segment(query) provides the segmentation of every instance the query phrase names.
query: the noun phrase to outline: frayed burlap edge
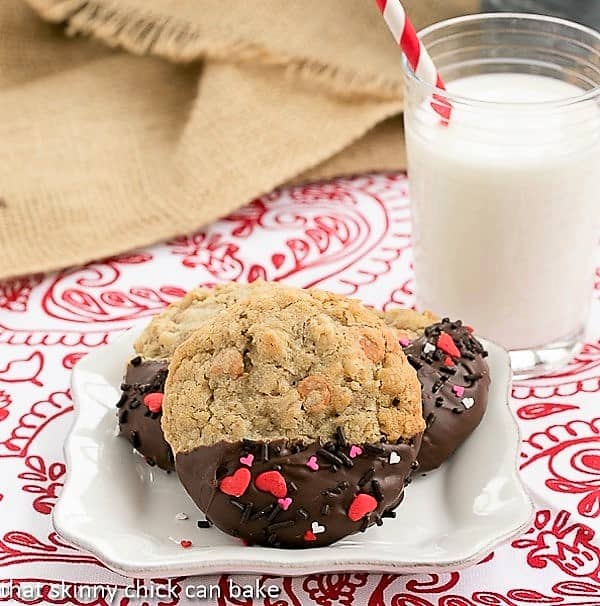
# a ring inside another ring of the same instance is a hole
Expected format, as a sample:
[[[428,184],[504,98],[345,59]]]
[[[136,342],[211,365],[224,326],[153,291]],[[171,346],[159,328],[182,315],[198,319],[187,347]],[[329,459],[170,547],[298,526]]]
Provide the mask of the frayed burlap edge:
[[[68,35],[82,34],[95,37],[112,47],[118,47],[139,55],[153,54],[175,62],[185,63],[205,59],[242,63],[249,62],[284,68],[288,74],[322,86],[330,93],[342,98],[356,99],[365,98],[385,100],[394,100],[402,97],[402,87],[400,83],[380,76],[366,76],[312,59],[294,57],[276,53],[251,41],[239,39],[214,39],[195,24],[151,11],[120,7],[109,0],[26,0],[30,6],[48,21],[66,24]]]

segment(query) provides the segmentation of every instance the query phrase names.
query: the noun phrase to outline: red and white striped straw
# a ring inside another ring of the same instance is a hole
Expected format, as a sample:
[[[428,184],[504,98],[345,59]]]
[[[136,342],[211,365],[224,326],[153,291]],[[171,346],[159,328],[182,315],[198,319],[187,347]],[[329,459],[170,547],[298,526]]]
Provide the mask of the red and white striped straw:
[[[445,85],[429,54],[423,45],[406,13],[404,8],[399,0],[375,0],[396,42],[404,54],[410,66],[419,79],[425,82],[433,84],[441,90],[446,90]],[[451,105],[443,96],[434,94],[434,100],[431,104],[433,109],[446,121],[450,120]]]

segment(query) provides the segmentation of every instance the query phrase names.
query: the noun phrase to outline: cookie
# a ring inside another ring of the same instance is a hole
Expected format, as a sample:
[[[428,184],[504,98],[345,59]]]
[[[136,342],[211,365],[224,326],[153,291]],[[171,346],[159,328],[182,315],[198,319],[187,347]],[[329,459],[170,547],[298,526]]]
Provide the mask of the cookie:
[[[122,392],[121,398],[117,404],[119,428],[120,435],[128,439],[136,450],[145,457],[146,461],[152,466],[156,465],[165,470],[170,471],[174,470],[174,458],[170,447],[164,438],[160,422],[162,414],[162,405],[164,386],[167,374],[167,362],[162,360],[142,360],[141,356],[136,356],[128,364],[124,381],[121,386]]]
[[[438,317],[430,311],[426,311],[422,313],[417,312],[411,309],[399,308],[393,308],[383,312],[376,312],[395,332],[402,345],[405,346],[411,341],[421,336],[427,327],[439,321]]]
[[[272,284],[216,316],[177,348],[171,362],[166,385],[162,424],[166,439],[174,450],[178,477],[194,501],[219,529],[253,543],[285,547],[323,546],[380,522],[383,514],[400,503],[405,483],[409,479],[425,424],[421,412],[420,386],[416,375],[399,346],[396,336],[374,312],[351,300],[328,293],[295,289]]]
[[[477,427],[483,418],[487,405],[490,380],[489,369],[485,359],[487,353],[479,341],[471,334],[472,330],[459,321],[451,322],[447,317],[440,322],[433,324],[423,330],[423,334],[404,347],[404,351],[410,363],[415,369],[422,387],[423,415],[427,423],[418,457],[421,472],[431,471],[446,461]]]
[[[131,440],[150,465],[156,465],[168,471],[174,470],[173,459],[169,446],[164,438],[160,423],[162,413],[149,411],[147,407],[139,406],[139,402],[143,402],[145,394],[150,385],[154,393],[162,394],[167,372],[167,364],[177,346],[204,323],[232,304],[243,298],[248,292],[256,292],[266,284],[263,280],[249,284],[228,283],[211,288],[195,289],[154,317],[135,343],[134,348],[139,355],[134,358],[135,364],[129,364],[123,386],[126,387],[119,403],[119,424],[120,434]],[[158,401],[158,395],[153,400]]]
[[[171,304],[160,313],[156,315],[134,343],[134,350],[145,359],[170,359],[178,345],[187,339],[189,335],[222,311],[251,293],[257,292],[266,287],[268,283],[259,280],[249,284],[235,283],[227,283],[210,288],[198,288],[189,292],[181,299]]]

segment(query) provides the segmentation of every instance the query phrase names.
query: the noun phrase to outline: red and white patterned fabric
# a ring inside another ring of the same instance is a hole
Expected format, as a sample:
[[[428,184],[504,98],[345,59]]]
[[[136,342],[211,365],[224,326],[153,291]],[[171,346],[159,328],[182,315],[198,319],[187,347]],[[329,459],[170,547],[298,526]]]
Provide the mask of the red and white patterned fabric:
[[[409,216],[406,176],[398,174],[365,176],[280,190],[254,201],[241,210],[203,230],[160,245],[49,275],[35,275],[0,283],[0,586],[12,579],[14,584],[40,582],[46,589],[46,596],[34,601],[19,597],[23,603],[104,605],[107,600],[54,595],[50,590],[63,580],[74,587],[111,585],[123,588],[132,582],[110,572],[91,556],[68,547],[51,529],[51,513],[62,488],[66,471],[61,446],[72,420],[72,403],[69,390],[70,371],[79,358],[116,338],[122,331],[152,315],[193,287],[231,280],[249,281],[261,277],[305,287],[313,286],[355,296],[377,307],[413,304]],[[255,601],[266,606],[297,606],[306,604],[324,606],[522,606],[530,604],[554,604],[564,606],[600,605],[600,343],[596,329],[579,357],[561,373],[513,384],[512,406],[522,431],[521,472],[537,506],[535,524],[522,536],[497,550],[475,567],[459,572],[414,577],[371,574],[325,574],[291,579],[263,578],[281,587],[280,598]],[[252,601],[228,596],[228,576],[200,579],[174,579],[175,596],[161,601],[128,598],[122,589],[113,603],[252,605]],[[219,599],[204,601],[185,599],[186,585],[219,584],[223,592]],[[599,272],[593,314],[598,326],[600,282]],[[236,583],[252,583],[252,577],[234,576]],[[15,601],[0,594],[0,603]]]

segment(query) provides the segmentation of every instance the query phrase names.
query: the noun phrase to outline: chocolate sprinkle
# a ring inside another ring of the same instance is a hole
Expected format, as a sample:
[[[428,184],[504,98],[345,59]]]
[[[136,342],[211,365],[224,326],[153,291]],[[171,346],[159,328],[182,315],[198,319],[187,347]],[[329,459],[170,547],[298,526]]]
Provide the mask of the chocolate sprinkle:
[[[432,393],[436,393],[440,390],[443,385],[443,383],[440,379],[433,384],[433,385],[431,389]]]
[[[377,480],[372,480],[371,484],[375,498],[379,502],[383,501],[384,499],[383,491],[380,482]]]
[[[321,513],[321,515],[325,516],[329,515],[330,511],[330,505],[326,503],[322,506],[320,511]]]
[[[381,455],[384,451],[384,447],[380,445],[376,444],[365,444],[363,448],[365,451],[371,454]]]
[[[240,521],[241,524],[246,524],[249,520],[252,512],[253,504],[254,503],[248,503],[244,508]]]
[[[130,364],[135,367],[139,366],[141,364],[142,360],[141,356],[137,355],[139,356],[136,356],[130,360]]]
[[[359,479],[358,484],[360,488],[370,481],[374,477],[375,473],[375,469],[376,468],[372,467]]]
[[[274,504],[270,504],[255,512],[251,517],[251,519],[254,520],[259,519],[266,516],[275,506]]]
[[[295,522],[294,520],[286,520],[269,525],[267,528],[268,531],[272,531],[277,530],[282,528],[286,528],[294,526]]]
[[[207,529],[211,527],[211,523],[207,520],[199,520],[197,523],[198,528],[203,529]]]
[[[354,462],[344,453],[340,451],[338,451],[337,456],[341,459],[343,463],[346,467],[351,468],[354,466]]]
[[[138,431],[132,430],[129,435],[129,439],[133,447],[137,449],[139,447],[140,443],[139,436],[137,432]]]
[[[282,511],[281,507],[279,505],[275,505],[275,506],[271,512],[267,517],[267,522],[272,522]]]
[[[269,448],[267,443],[263,443],[261,449],[261,457],[264,463],[265,462],[269,460]]]
[[[419,361],[413,356],[409,354],[406,355],[407,359],[410,365],[416,370],[418,370],[422,368],[423,364]]]
[[[337,441],[341,447],[346,447],[348,443],[347,440],[343,427],[339,426],[338,426],[336,430]]]

